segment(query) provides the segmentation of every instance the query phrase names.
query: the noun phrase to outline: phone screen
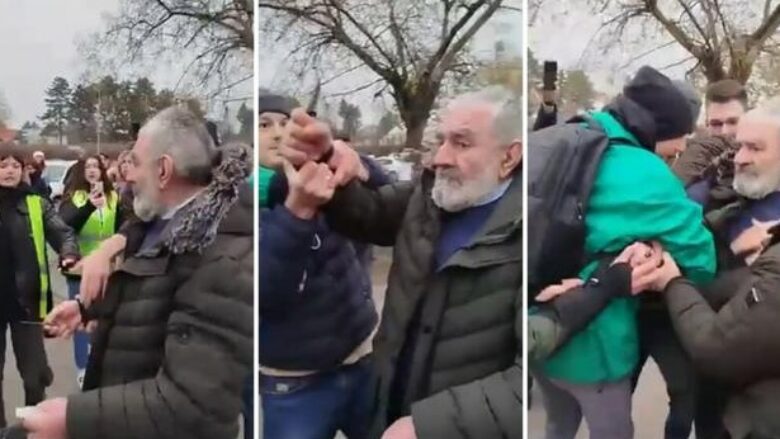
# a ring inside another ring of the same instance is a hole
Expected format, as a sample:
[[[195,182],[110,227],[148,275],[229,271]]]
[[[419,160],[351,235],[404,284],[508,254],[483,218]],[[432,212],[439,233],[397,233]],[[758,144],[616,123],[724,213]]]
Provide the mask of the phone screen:
[[[544,64],[544,78],[543,76],[544,88],[546,90],[556,90],[556,86],[558,73],[558,66],[556,61],[545,61]]]

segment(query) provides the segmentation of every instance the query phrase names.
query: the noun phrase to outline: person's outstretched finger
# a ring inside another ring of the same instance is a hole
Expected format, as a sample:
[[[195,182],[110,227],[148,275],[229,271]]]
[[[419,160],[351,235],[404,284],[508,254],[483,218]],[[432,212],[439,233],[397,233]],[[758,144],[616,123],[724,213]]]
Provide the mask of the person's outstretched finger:
[[[295,139],[290,139],[289,141],[280,145],[278,152],[281,157],[286,160],[295,165],[300,165],[309,160],[309,156],[304,146],[300,144]]]
[[[290,161],[285,158],[282,158],[282,165],[285,176],[290,184],[296,181],[298,176],[298,172]]]
[[[312,117],[304,108],[301,107],[293,109],[291,113],[291,120],[293,123],[302,127],[309,125],[316,122],[317,118]]]

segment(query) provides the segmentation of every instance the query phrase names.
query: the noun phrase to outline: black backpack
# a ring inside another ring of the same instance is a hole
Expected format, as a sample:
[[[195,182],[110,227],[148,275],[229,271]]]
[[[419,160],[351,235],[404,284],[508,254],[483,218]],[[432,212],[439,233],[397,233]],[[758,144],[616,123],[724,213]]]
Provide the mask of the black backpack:
[[[565,123],[528,134],[528,165],[528,279],[529,303],[533,303],[533,299],[542,288],[566,278],[576,277],[585,264],[585,239],[586,235],[585,216],[591,191],[601,159],[609,143],[608,135],[588,116],[579,116]]]

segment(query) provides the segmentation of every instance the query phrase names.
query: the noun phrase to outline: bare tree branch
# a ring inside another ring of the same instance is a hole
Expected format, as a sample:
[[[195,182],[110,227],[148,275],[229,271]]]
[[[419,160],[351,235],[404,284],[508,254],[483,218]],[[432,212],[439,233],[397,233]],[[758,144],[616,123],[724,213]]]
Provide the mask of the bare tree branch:
[[[724,15],[720,4],[719,0],[712,0],[724,33],[724,38],[726,42],[729,52],[733,57],[733,45],[732,32]]]
[[[311,70],[338,55],[350,57],[379,78],[350,91],[334,94],[338,96],[349,94],[382,84],[382,90],[389,89],[407,129],[407,146],[416,146],[444,80],[470,70],[460,65],[468,42],[502,4],[502,0],[428,0],[421,2],[409,0],[259,0],[258,4],[269,31],[292,41],[297,47],[289,54],[298,60],[296,71],[302,75],[306,68]],[[346,72],[335,74],[335,78],[352,71],[356,63],[343,59],[322,70],[342,70],[347,66]],[[289,28],[273,30],[275,21],[287,22]]]
[[[669,32],[671,36],[675,38],[681,46],[693,54],[701,53],[701,49],[693,41],[677,24],[668,19],[662,11],[658,7],[657,0],[644,0],[644,3],[648,12]]]
[[[377,79],[368,83],[351,89],[347,91],[328,94],[329,97],[340,97],[349,95],[354,94],[360,91],[368,89],[384,81],[381,79]]]
[[[380,54],[391,64],[394,62],[393,58],[389,55],[370,32],[357,20],[355,18],[347,9],[340,5],[338,0],[331,0],[330,3],[331,7],[347,18],[364,36],[366,36]],[[343,30],[343,26],[339,28]]]
[[[477,32],[495,13],[501,5],[501,0],[492,0],[488,8],[483,11],[481,16],[474,21],[469,29],[465,31],[455,43],[448,45],[453,41],[457,35],[459,30],[465,26],[471,18],[487,1],[481,1],[475,2],[469,9],[467,13],[456,23],[446,40],[447,46],[442,44],[437,52],[439,59],[438,63],[429,65],[428,73],[429,71],[435,79],[440,79],[446,70],[446,66],[454,60],[456,56],[474,36]]]
[[[763,45],[770,36],[775,33],[780,25],[780,5],[777,5],[771,14],[766,15],[765,19],[759,27],[750,37],[753,45]]]
[[[699,33],[702,37],[704,43],[707,47],[711,49],[712,47],[710,40],[710,37],[700,24],[685,0],[678,0],[678,3],[682,6],[683,10]]]
[[[621,69],[625,68],[629,66],[635,62],[651,54],[669,47],[677,43],[676,40],[672,40],[666,43],[648,50],[637,55],[632,57],[627,61],[620,67]]]
[[[252,57],[242,58],[239,53],[252,51],[254,44],[253,19],[254,9],[250,0],[203,0],[197,1],[175,0],[121,0],[118,14],[108,19],[106,30],[81,46],[88,53],[88,57],[98,62],[132,63],[138,65],[145,61],[158,63],[162,57],[180,63],[181,57],[193,56],[191,60],[184,60],[186,64],[179,79],[179,84],[190,74],[196,75],[200,84],[217,82],[220,90],[225,90],[223,80],[232,81],[235,77],[230,78],[234,71],[239,75],[245,75],[253,70],[251,63],[245,62]]]
[[[690,62],[690,61],[695,59],[695,57],[691,55],[689,55],[678,61],[673,62],[664,66],[660,67],[659,70],[662,71]]]
[[[381,76],[385,78],[393,77],[393,71],[382,65],[363,48],[355,42],[339,24],[334,22],[329,23],[320,18],[316,17],[313,12],[321,12],[311,8],[304,8],[281,5],[274,1],[260,1],[257,7],[283,12],[305,20],[324,29],[329,30],[333,38],[351,51],[362,61],[374,71]]]

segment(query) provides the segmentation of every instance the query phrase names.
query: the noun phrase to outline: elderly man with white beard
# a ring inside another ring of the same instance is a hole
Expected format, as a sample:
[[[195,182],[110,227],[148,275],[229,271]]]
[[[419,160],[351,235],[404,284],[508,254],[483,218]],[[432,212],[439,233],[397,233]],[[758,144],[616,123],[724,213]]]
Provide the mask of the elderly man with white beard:
[[[720,415],[726,431],[714,432],[707,437],[726,437],[731,439],[780,437],[780,341],[780,241],[776,225],[780,223],[780,100],[776,99],[742,117],[738,124],[736,138],[740,146],[734,158],[735,174],[733,186],[742,199],[706,215],[706,219],[715,234],[718,247],[719,271],[715,280],[705,288],[698,288],[682,276],[676,262],[666,253],[662,267],[651,275],[654,289],[663,293],[674,326],[683,345],[700,371],[728,389],[727,403],[715,415]]]
[[[235,438],[238,433],[242,386],[251,369],[253,322],[253,195],[246,180],[249,170],[247,149],[234,145],[217,149],[199,117],[176,105],[162,111],[145,123],[131,152],[132,161],[127,180],[133,184],[135,213],[143,222],[136,225],[140,232],[129,238],[122,263],[108,279],[106,296],[88,306],[79,299],[63,301],[44,320],[44,330],[51,336],[68,337],[80,326],[96,323],[83,391],[64,398],[52,398],[24,411],[22,424],[31,439],[113,439]]]
[[[289,165],[286,170],[294,190],[310,194],[310,204],[322,212],[333,229],[353,239],[395,247],[381,324],[374,342],[376,381],[376,397],[371,438],[401,439],[454,438],[521,438],[523,424],[521,346],[522,324],[522,180],[520,171],[523,126],[520,102],[507,99],[510,94],[497,88],[456,98],[444,109],[438,129],[438,146],[431,166],[416,182],[392,184],[372,191],[355,179],[361,166],[354,152],[339,144],[334,146],[326,126],[306,116],[300,109],[293,113],[290,144],[281,152],[294,164],[311,167],[311,161],[328,162],[334,174],[302,179],[304,167],[297,176]],[[328,185],[339,185],[332,196],[322,188]]]

